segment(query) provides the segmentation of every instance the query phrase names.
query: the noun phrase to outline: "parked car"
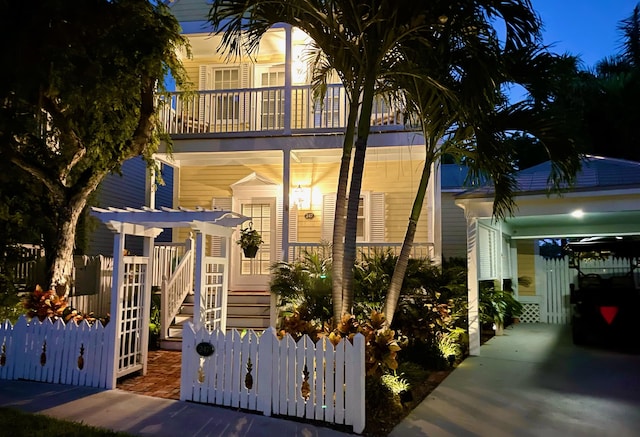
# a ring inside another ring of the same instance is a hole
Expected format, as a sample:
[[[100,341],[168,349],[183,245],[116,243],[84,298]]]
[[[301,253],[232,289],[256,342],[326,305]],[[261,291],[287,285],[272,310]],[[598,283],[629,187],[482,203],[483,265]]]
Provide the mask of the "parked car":
[[[573,342],[578,345],[594,345],[606,347],[640,350],[640,329],[636,321],[640,300],[640,292],[636,278],[636,271],[640,265],[640,240],[632,238],[608,237],[598,237],[568,243],[565,248],[570,257],[570,267],[577,269],[577,284],[571,283],[570,298],[572,306],[572,318],[571,322]],[[614,258],[619,261],[616,265],[624,267],[594,269],[585,267],[588,260]]]

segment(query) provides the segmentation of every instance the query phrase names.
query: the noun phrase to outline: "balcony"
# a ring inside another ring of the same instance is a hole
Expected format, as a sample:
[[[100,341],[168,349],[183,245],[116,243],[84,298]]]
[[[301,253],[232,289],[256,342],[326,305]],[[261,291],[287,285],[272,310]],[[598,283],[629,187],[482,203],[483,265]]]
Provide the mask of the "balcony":
[[[172,92],[159,96],[159,117],[165,132],[175,137],[195,137],[268,136],[343,132],[346,126],[348,111],[348,101],[342,85],[329,85],[323,99],[314,99],[310,84],[301,86],[257,88],[247,89],[232,89],[216,91]],[[386,131],[406,131],[401,106],[378,96],[374,102],[371,119],[371,133]]]

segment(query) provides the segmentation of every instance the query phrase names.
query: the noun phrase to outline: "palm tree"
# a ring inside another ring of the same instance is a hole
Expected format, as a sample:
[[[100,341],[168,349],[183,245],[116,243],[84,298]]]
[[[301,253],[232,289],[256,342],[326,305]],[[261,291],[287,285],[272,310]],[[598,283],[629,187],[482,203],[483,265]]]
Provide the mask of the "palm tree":
[[[439,141],[448,127],[459,123],[457,135],[468,139],[471,131],[477,143],[476,151],[469,152],[478,168],[492,169],[501,164],[495,179],[499,206],[510,205],[499,200],[508,198],[514,187],[509,165],[501,160],[500,150],[493,141],[484,141],[479,120],[488,120],[486,108],[494,108],[498,101],[500,84],[506,80],[503,52],[518,52],[538,42],[540,23],[529,0],[479,1],[465,0],[453,3],[448,0],[418,2],[409,0],[393,1],[362,0],[358,1],[302,0],[293,1],[233,0],[217,0],[212,7],[209,18],[215,29],[223,33],[223,47],[231,53],[254,50],[265,31],[275,23],[284,22],[303,29],[324,52],[330,66],[336,70],[344,85],[351,102],[350,111],[359,111],[358,120],[351,112],[345,137],[338,189],[333,239],[333,300],[335,320],[351,309],[353,292],[351,285],[352,269],[355,259],[355,234],[358,204],[373,100],[376,94],[396,86],[411,91],[401,95],[409,106],[423,107],[420,116],[428,150],[427,156],[429,165],[425,167],[409,227],[410,234],[430,176],[430,165],[439,158]],[[478,71],[474,77],[483,78],[481,92],[475,92],[473,82],[459,80],[469,71]],[[346,215],[344,207],[349,165],[354,144],[355,152]],[[412,234],[405,242],[403,250],[408,258],[413,238]],[[505,30],[503,41],[499,41],[496,29],[499,21]],[[405,86],[391,78],[401,76],[412,78]],[[425,85],[429,90],[424,96],[420,90]],[[431,123],[425,131],[425,121]],[[470,124],[475,115],[476,125]],[[454,85],[464,86],[455,90]],[[352,136],[356,132],[355,144]]]
[[[513,193],[516,188],[513,143],[504,141],[504,134],[510,131],[520,131],[536,137],[554,165],[552,179],[556,187],[562,182],[570,182],[579,165],[579,157],[575,150],[575,144],[565,132],[565,117],[544,118],[543,114],[559,88],[558,78],[567,79],[576,70],[576,62],[574,58],[553,55],[535,44],[517,49],[501,49],[497,40],[484,40],[480,30],[477,35],[461,33],[457,45],[446,41],[433,40],[428,53],[423,53],[423,47],[415,47],[404,59],[411,65],[411,59],[424,59],[431,55],[432,61],[426,67],[420,63],[399,68],[403,72],[390,77],[390,87],[402,90],[410,110],[418,118],[425,139],[426,155],[423,171],[412,209],[402,247],[387,293],[384,312],[387,323],[391,324],[398,301],[426,191],[432,169],[445,154],[465,160],[476,180],[492,181],[495,188],[494,217],[503,218],[513,212]],[[518,82],[529,91],[530,99],[514,104],[508,103],[499,86],[508,82]],[[426,74],[431,81],[421,80]]]
[[[345,312],[349,312],[352,304],[352,269],[355,259],[356,221],[371,114],[378,79],[384,66],[394,62],[387,55],[403,40],[417,39],[421,32],[425,32],[437,22],[441,13],[434,13],[431,9],[447,10],[449,3],[443,1],[434,6],[408,0],[394,1],[304,0],[296,1],[223,0],[214,2],[209,15],[210,20],[216,30],[223,33],[222,46],[227,52],[238,54],[244,51],[250,53],[257,48],[260,37],[275,23],[283,22],[304,30],[324,52],[330,66],[335,69],[343,84],[350,102],[350,110],[345,135],[337,193],[333,239],[333,292],[334,320],[338,320]],[[347,187],[355,134],[355,151],[350,189],[347,197]],[[349,205],[345,208],[346,197]]]

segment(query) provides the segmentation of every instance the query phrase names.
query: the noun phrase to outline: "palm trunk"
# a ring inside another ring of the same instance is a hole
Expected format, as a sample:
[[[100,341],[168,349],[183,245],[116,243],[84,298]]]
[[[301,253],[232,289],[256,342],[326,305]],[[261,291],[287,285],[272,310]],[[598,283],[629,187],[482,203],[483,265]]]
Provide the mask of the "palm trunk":
[[[428,184],[431,174],[431,163],[434,159],[428,159],[430,155],[427,153],[420,182],[413,205],[401,251],[399,256],[392,276],[387,294],[383,312],[387,326],[391,325],[398,302],[412,249],[418,221],[420,217]]]
[[[342,268],[345,248],[344,244],[346,229],[346,197],[353,145],[353,139],[358,111],[358,98],[354,95],[351,102],[343,146],[343,151],[337,188],[336,196],[333,233],[332,246],[332,262],[333,266],[332,279],[332,296],[333,316],[334,324],[339,323],[343,313],[343,270]]]
[[[374,80],[368,76],[364,86],[362,104],[358,124],[358,137],[355,143],[356,147],[353,166],[351,173],[351,181],[348,204],[344,245],[344,257],[342,265],[343,278],[342,289],[342,314],[351,313],[354,299],[353,278],[353,269],[356,259],[357,216],[363,175],[368,137],[370,129],[374,92]]]

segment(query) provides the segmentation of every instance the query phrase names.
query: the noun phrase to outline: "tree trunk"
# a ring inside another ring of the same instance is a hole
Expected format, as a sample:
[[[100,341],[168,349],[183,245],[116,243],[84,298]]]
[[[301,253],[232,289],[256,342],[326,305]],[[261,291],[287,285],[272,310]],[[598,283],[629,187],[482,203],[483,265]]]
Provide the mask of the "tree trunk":
[[[402,287],[412,249],[418,221],[420,217],[428,184],[431,174],[431,164],[434,159],[429,159],[430,154],[427,154],[420,182],[413,205],[401,251],[394,270],[387,293],[385,304],[383,311],[385,318],[385,322],[389,327],[393,320],[394,314],[399,300]]]
[[[57,218],[59,231],[57,237],[53,259],[49,273],[50,277],[50,288],[56,290],[57,295],[64,296],[69,294],[73,270],[73,257],[74,253],[76,229],[79,218],[87,202],[88,195],[77,195],[70,199],[61,207]]]
[[[371,75],[366,75],[358,124],[358,136],[356,140],[356,147],[353,166],[351,173],[351,182],[349,194],[344,245],[344,257],[341,268],[343,273],[342,294],[342,314],[351,313],[354,299],[353,276],[353,269],[356,259],[357,217],[365,160],[367,143],[371,122],[371,116],[374,94],[374,79],[370,78]],[[336,267],[334,264],[334,272]]]
[[[350,104],[348,119],[345,134],[339,177],[336,194],[333,235],[332,244],[332,263],[333,267],[332,278],[332,301],[334,325],[338,323],[342,317],[343,283],[343,275],[344,243],[346,228],[346,197],[353,144],[353,139],[358,111],[358,98],[354,96]]]

